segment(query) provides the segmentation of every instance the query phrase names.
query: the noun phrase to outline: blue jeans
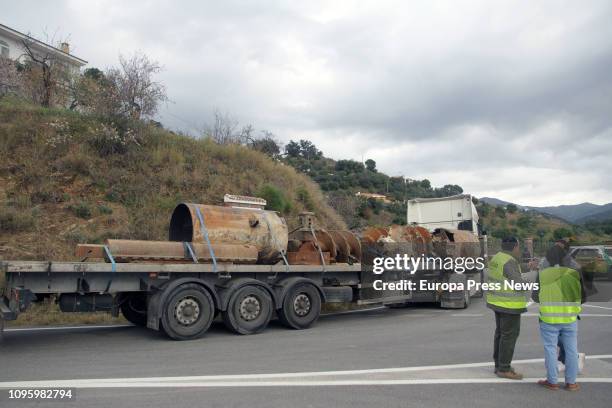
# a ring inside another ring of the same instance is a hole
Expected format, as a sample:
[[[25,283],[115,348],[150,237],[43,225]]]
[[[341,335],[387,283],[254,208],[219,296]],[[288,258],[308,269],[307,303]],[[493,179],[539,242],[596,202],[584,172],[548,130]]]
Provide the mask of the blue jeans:
[[[576,322],[565,324],[551,324],[540,321],[540,332],[544,347],[545,357],[545,364],[547,372],[547,379],[549,383],[555,384],[558,382],[557,349],[558,343],[562,343],[565,353],[565,382],[568,384],[575,384],[578,371],[577,331],[578,327]]]

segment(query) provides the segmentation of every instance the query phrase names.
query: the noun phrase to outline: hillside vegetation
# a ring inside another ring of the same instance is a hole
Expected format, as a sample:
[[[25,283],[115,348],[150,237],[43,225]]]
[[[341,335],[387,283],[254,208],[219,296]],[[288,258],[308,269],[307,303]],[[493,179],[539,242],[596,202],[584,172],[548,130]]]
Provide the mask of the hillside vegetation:
[[[456,185],[447,185],[437,188],[433,187],[428,179],[418,180],[399,176],[393,177],[379,171],[374,160],[368,159],[364,163],[352,160],[335,160],[325,157],[322,151],[318,150],[316,146],[306,139],[298,141],[290,141],[285,147],[284,161],[317,182],[326,194],[330,205],[340,214],[351,228],[358,228],[370,225],[383,226],[406,223],[406,200],[414,198],[443,197],[463,193],[462,187]],[[386,201],[370,198],[356,197],[357,192],[382,194],[386,197]]]
[[[589,225],[585,226],[571,224],[558,217],[533,210],[524,210],[513,204],[501,205],[493,205],[481,200],[476,205],[484,229],[494,238],[501,238],[512,235],[521,238],[532,237],[538,242],[544,243],[563,238],[570,238],[574,244],[594,244],[612,241],[612,229],[600,228],[593,228]]]
[[[167,229],[172,209],[182,201],[221,204],[225,193],[264,196],[273,208],[286,217],[290,227],[295,226],[295,217],[301,210],[315,211],[322,226],[330,228],[347,228],[340,216],[329,206],[317,185],[294,169],[257,151],[238,145],[220,145],[208,139],[198,139],[174,133],[141,121],[85,115],[68,110],[44,108],[5,97],[0,100],[0,190],[0,259],[73,259],[74,245],[81,242],[98,243],[107,238],[167,240]]]

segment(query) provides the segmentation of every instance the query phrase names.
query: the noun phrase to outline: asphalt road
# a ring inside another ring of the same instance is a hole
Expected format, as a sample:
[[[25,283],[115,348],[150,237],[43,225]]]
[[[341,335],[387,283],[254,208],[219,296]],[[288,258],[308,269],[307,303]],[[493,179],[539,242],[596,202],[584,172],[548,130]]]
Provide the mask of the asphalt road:
[[[78,387],[76,402],[46,402],[41,405],[109,407],[116,406],[146,407],[169,406],[321,407],[338,406],[365,407],[428,406],[497,406],[499,395],[505,396],[521,406],[609,407],[612,391],[612,302],[585,306],[580,326],[579,349],[591,357],[582,376],[583,388],[577,393],[546,391],[533,383],[544,375],[535,304],[522,321],[522,329],[515,355],[516,366],[528,379],[522,382],[502,381],[493,376],[491,364],[493,317],[480,298],[468,310],[444,310],[428,305],[397,309],[385,309],[322,317],[316,327],[303,331],[288,330],[273,322],[264,333],[253,336],[239,336],[228,333],[221,324],[215,324],[204,339],[186,342],[173,342],[155,332],[135,327],[93,328],[7,331],[0,347],[0,387],[32,387],[39,385],[30,381],[51,381],[59,386]],[[26,401],[6,401],[6,390],[0,390],[0,406],[30,406]]]

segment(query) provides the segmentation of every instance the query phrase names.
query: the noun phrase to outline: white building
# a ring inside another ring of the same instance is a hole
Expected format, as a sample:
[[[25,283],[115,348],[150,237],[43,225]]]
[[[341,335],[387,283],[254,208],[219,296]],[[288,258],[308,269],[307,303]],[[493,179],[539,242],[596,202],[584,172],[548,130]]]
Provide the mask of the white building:
[[[4,25],[0,24],[0,56],[21,62],[25,62],[28,60],[24,47],[24,41],[28,41],[33,52],[42,57],[46,56],[61,63],[72,70],[77,72],[88,62],[71,54],[70,53],[70,48],[68,43],[62,43],[57,47],[45,43]]]

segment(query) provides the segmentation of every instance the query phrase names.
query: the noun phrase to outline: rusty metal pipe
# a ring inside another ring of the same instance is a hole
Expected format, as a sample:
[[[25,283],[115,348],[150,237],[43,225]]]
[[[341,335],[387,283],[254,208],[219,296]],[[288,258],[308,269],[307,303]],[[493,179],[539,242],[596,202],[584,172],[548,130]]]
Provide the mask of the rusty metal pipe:
[[[249,208],[227,207],[188,203],[181,203],[175,209],[171,218],[169,234],[170,241],[186,241],[196,243],[205,243],[202,226],[200,223],[196,208],[200,210],[209,237],[212,244],[226,244],[253,245],[258,249],[258,263],[276,263],[280,258],[281,251],[286,251],[288,242],[288,230],[284,219],[280,217],[275,212]]]

